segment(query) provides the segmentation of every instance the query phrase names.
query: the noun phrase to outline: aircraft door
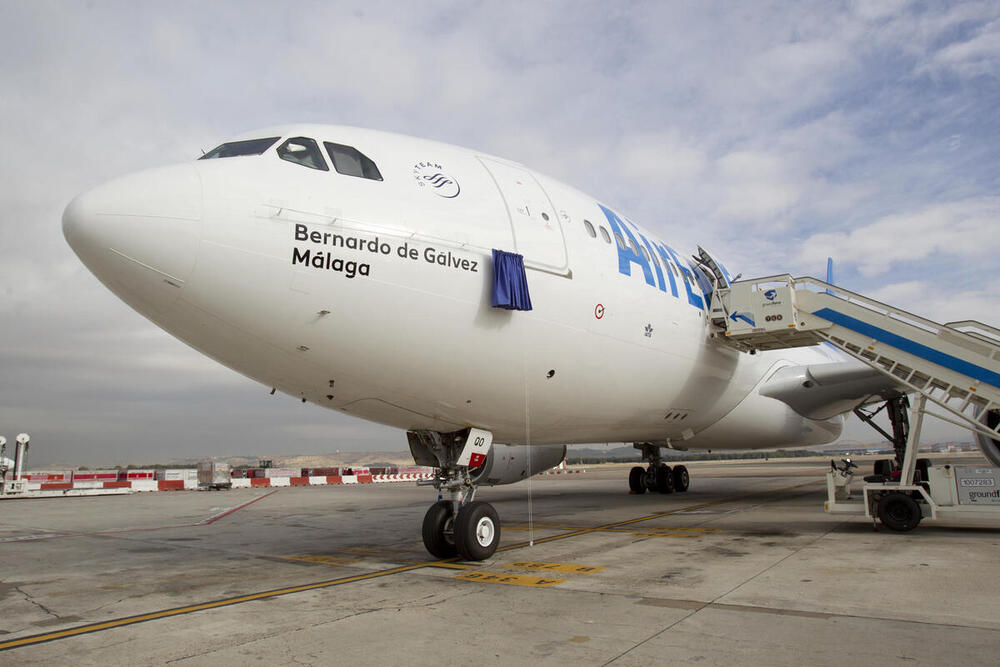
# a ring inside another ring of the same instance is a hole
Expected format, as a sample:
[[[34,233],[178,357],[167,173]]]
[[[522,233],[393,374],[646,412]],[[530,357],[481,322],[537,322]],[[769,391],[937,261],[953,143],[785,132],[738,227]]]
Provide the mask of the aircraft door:
[[[523,169],[486,158],[479,158],[494,179],[506,205],[517,251],[524,256],[526,264],[538,265],[561,272],[568,270],[568,264],[564,237],[559,218],[546,193],[531,173]]]

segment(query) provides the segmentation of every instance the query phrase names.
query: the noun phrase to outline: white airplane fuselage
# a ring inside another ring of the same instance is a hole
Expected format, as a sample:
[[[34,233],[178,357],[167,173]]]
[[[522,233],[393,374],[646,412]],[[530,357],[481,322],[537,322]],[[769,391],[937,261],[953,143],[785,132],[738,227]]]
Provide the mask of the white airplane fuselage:
[[[812,348],[746,355],[710,341],[706,299],[709,284],[686,255],[578,191],[517,164],[458,147],[385,133],[337,126],[294,125],[253,132],[237,139],[279,138],[261,154],[200,160],[126,176],[81,195],[68,206],[63,221],[66,239],[94,274],[130,306],[190,346],[250,378],[312,403],[394,427],[449,432],[471,426],[488,430],[502,443],[667,442],[680,448],[759,448],[826,443],[839,436],[842,420],[806,420],[780,401],[759,395],[755,389],[782,365],[830,362],[824,351]],[[533,310],[511,311],[491,307],[492,248],[523,254]],[[383,180],[338,172],[323,142],[355,148],[374,162]],[[280,157],[278,150],[299,160],[287,139],[313,138],[321,149],[326,171]]]

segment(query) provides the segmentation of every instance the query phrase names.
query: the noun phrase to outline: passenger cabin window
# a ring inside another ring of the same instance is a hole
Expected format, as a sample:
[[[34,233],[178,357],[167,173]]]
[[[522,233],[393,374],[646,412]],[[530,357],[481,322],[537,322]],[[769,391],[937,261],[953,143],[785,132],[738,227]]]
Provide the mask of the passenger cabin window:
[[[599,228],[602,237],[605,242],[609,244],[611,243],[611,239],[609,234],[605,227],[601,226]]]
[[[279,137],[272,137],[268,138],[255,139],[223,143],[197,159],[203,160],[243,156],[251,156],[260,155],[278,141]]]
[[[596,232],[593,226],[586,218],[583,222],[587,232],[590,237],[596,237]]]
[[[365,155],[353,147],[329,142],[323,142],[337,173],[378,181],[383,180],[379,170],[373,161]]]
[[[304,137],[295,137],[287,140],[277,149],[278,156],[283,160],[318,170],[330,171],[315,140]]]
[[[620,234],[616,232],[614,235],[616,241],[619,248],[625,250],[627,247],[623,239]]]

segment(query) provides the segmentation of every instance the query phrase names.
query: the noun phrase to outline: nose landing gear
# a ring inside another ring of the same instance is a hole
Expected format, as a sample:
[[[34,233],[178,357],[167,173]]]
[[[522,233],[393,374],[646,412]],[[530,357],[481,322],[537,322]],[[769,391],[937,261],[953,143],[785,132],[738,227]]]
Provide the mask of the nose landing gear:
[[[411,452],[419,465],[431,465],[437,468],[435,478],[417,483],[436,487],[439,493],[439,500],[429,508],[424,517],[422,528],[423,542],[429,553],[438,558],[451,558],[457,555],[466,560],[482,561],[493,555],[499,545],[501,526],[497,511],[488,503],[474,500],[477,487],[469,475],[469,467],[478,467],[492,446],[492,433],[478,429],[466,429],[458,432],[445,434],[432,431],[411,431],[407,434]]]

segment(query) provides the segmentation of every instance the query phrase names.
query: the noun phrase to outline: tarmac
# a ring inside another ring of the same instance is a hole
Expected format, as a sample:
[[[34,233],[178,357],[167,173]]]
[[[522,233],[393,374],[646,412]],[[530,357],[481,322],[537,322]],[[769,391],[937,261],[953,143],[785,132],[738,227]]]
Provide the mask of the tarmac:
[[[419,525],[436,492],[408,484],[300,487],[0,501],[0,664],[308,664],[498,664],[645,665],[671,663],[710,665],[997,665],[1000,658],[999,526],[926,521],[910,534],[875,529],[869,520],[823,513],[825,462],[695,463],[688,493],[629,495],[626,466],[587,467],[587,473],[539,476],[515,485],[481,489],[477,498],[493,503],[503,520],[501,549],[486,562],[435,561],[422,548]]]

